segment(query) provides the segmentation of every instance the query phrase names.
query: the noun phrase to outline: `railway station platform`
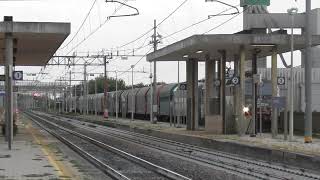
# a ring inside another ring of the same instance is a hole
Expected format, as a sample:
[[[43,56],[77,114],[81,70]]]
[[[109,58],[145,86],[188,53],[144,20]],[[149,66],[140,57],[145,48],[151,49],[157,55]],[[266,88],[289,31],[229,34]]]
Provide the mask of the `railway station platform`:
[[[85,160],[80,157],[66,146],[47,133],[41,130],[24,116],[20,116],[18,123],[19,130],[17,134],[14,138],[14,142],[11,150],[9,150],[3,136],[0,134],[0,179],[17,179],[22,180],[26,179],[31,180],[38,179],[47,180],[60,179],[58,180],[85,179],[107,179],[104,174],[99,171]]]
[[[203,130],[193,131],[187,131],[185,125],[182,125],[181,128],[176,128],[172,123],[171,127],[169,123],[158,122],[157,124],[152,124],[148,121],[138,120],[131,121],[130,119],[120,119],[116,120],[112,117],[107,120],[100,116],[88,115],[78,115],[73,117],[81,120],[111,127],[115,127],[120,129],[129,130],[136,132],[176,141],[186,143],[230,153],[246,156],[256,159],[282,163],[299,167],[320,170],[320,139],[315,137],[313,144],[305,144],[303,136],[295,136],[293,142],[285,141],[280,133],[276,139],[272,139],[270,134],[266,133],[261,135],[259,134],[255,137],[250,137],[247,135],[240,137],[237,135],[217,135],[208,133]]]

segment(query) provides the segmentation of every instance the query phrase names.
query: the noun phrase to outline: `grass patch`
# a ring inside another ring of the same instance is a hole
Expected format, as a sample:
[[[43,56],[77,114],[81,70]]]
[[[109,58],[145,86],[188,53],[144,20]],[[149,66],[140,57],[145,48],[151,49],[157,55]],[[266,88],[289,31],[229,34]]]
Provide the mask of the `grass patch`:
[[[44,146],[49,149],[53,152],[57,154],[62,154],[62,151],[54,144],[56,143],[50,143],[46,145],[44,145]]]
[[[45,177],[53,175],[54,174],[47,173],[43,173],[45,174],[28,174],[23,176],[25,177],[34,178],[38,178]]]
[[[82,167],[82,166],[78,161],[74,160],[70,160],[69,162],[71,163],[73,167],[78,168],[78,169]]]

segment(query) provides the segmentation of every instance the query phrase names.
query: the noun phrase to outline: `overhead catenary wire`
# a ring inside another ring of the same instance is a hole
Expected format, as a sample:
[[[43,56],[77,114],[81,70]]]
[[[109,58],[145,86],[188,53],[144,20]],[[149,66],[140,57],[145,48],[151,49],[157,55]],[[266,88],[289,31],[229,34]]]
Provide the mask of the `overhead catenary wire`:
[[[160,40],[162,40],[172,36],[185,30],[202,23],[211,19],[214,19],[212,18],[207,18],[205,19],[200,21],[192,24],[184,28],[172,33],[167,36],[160,38]],[[220,24],[213,29],[209,30],[208,32],[209,32],[225,24],[234,18],[244,12],[240,12],[242,13],[237,14],[234,16],[229,20],[221,24]],[[182,6],[186,1],[185,1],[173,12],[157,25],[158,26],[162,24],[166,19],[176,12],[176,10]],[[218,13],[216,17],[219,15],[224,13],[234,8],[228,8]],[[150,52],[152,48],[147,52],[147,54],[140,59],[140,60],[135,63],[135,66]],[[150,44],[143,46],[139,46],[141,47],[134,49],[137,50],[138,50],[148,46]],[[129,70],[132,68],[127,69]],[[239,6],[238,4],[237,6]]]
[[[190,0],[185,0],[176,8],[167,16],[158,24],[155,26],[158,27],[162,24],[174,14],[187,2]],[[101,28],[98,28],[92,32],[86,37],[81,41],[66,54],[68,54],[70,53],[76,48],[80,45],[89,37],[96,32],[96,31]],[[145,33],[144,33],[140,36],[134,40],[119,47],[117,48],[120,48],[128,45],[134,42],[135,42],[143,37],[153,30],[153,28],[152,28]],[[139,47],[134,50],[138,50],[148,46],[150,44],[148,44],[144,46],[145,41],[146,43],[147,37],[141,47]],[[138,64],[146,55],[142,57],[136,64]],[[110,19],[108,19],[102,24],[104,24]],[[114,13],[118,12],[117,11],[116,9]],[[124,5],[122,3],[122,6],[120,8]]]
[[[111,20],[108,17],[103,23],[92,31],[86,36],[85,37],[85,38],[78,43],[70,50],[65,54],[67,55],[69,54],[77,48],[84,42],[87,40],[94,34],[103,26],[109,21]],[[116,10],[111,14],[113,15],[117,13],[123,6],[124,5],[120,5],[120,7],[119,5],[117,9],[116,7]],[[129,0],[124,0],[124,2],[126,2]]]
[[[207,18],[203,19],[190,25],[183,28],[168,35],[161,38],[159,39],[161,40],[165,39],[177,34],[186,30],[190,28],[200,24],[207,21],[214,19],[215,18]],[[213,17],[217,17],[222,14],[234,8],[229,8],[227,9],[226,9],[220,12]],[[238,6],[241,4],[237,5]]]
[[[214,27],[203,33],[203,35],[208,33],[226,24],[240,15],[247,10],[250,6],[246,8],[242,11],[242,12],[235,15],[225,21]]]
[[[89,17],[90,13],[91,15],[92,9],[93,9],[95,4],[96,4],[97,0],[94,0],[93,5],[92,3],[91,7],[85,17],[78,29],[75,34],[69,42],[68,40],[68,43],[61,48],[59,49],[63,49],[67,47],[75,38],[79,33],[82,28]]]
[[[109,18],[107,18],[102,24],[92,31],[82,40],[73,47],[72,48],[71,50],[66,53],[66,55],[70,54],[72,51],[78,47],[90,37],[94,34],[104,25],[111,19]],[[83,26],[88,18],[97,0],[95,0],[90,9],[87,15],[82,24],[76,33],[75,37],[74,35],[71,41],[67,43],[69,44],[68,45],[72,42],[80,31]],[[122,4],[119,6],[118,6],[112,14],[113,15],[117,13],[124,5]],[[129,0],[125,0],[122,2],[126,2]],[[68,46],[63,46],[66,47]]]
[[[190,0],[185,0],[176,8],[167,16],[158,24],[157,23],[156,28],[162,24],[168,19],[175,13],[188,1]],[[117,47],[120,48],[121,48],[133,43],[139,40],[148,34],[153,31],[154,27],[151,28],[137,38],[120,46]]]
[[[153,49],[153,47],[149,49],[148,52],[147,51],[143,57],[142,57],[134,64],[132,65],[136,66],[142,59],[146,57],[149,52]],[[124,74],[126,73],[124,72],[119,75],[117,76],[119,77],[123,75]],[[128,71],[132,68],[131,67],[126,70],[127,71]]]
[[[200,21],[192,24],[180,30],[170,34],[167,36],[160,38],[160,40],[163,39],[170,37],[187,29],[202,23],[206,21],[211,20],[206,18],[206,19]],[[181,4],[171,13],[156,26],[158,26],[162,24],[164,22],[171,16],[180,8],[184,5],[183,4],[187,2],[189,0],[186,0]],[[230,21],[234,18],[237,17],[235,16],[231,18],[226,22],[223,22],[225,23],[219,25],[212,29],[211,29],[203,34],[205,34],[219,27],[220,27],[226,23]],[[144,45],[147,39],[148,38],[146,38],[141,46],[137,48],[135,48],[136,51],[146,47],[150,44]],[[136,65],[151,51],[149,50],[150,51],[138,61],[137,62],[135,65]],[[225,12],[231,9],[232,8],[229,8],[225,10],[220,13]],[[238,16],[239,14],[236,15]]]
[[[166,38],[170,37],[187,29],[202,23],[211,19],[214,19],[212,18],[207,18],[205,19],[200,21],[192,24],[182,29],[170,34],[167,36],[160,38],[160,40],[162,40]],[[233,17],[215,27],[204,33],[205,34],[212,31],[213,30],[227,23],[244,12],[246,9],[240,13],[235,14]],[[183,5],[186,1],[185,0],[182,4],[171,13],[162,21],[157,25],[157,27],[163,23],[166,20]],[[215,17],[219,16],[219,15],[224,13],[232,9],[234,7],[223,10],[216,15],[212,17]],[[144,56],[137,61],[134,65],[135,66],[150,52],[152,48],[151,48]],[[138,48],[134,49],[137,50],[138,50],[148,46],[149,44],[144,46],[143,45]],[[121,76],[125,73],[123,73],[118,76]],[[128,68],[129,71],[132,68]],[[238,4],[237,6],[239,6]],[[231,13],[230,15],[232,15]]]
[[[168,35],[160,38],[159,40],[163,40],[177,34],[182,32],[190,28],[200,24],[204,22],[208,21],[212,19],[215,19],[213,18],[206,18],[204,19],[199,21],[183,28]],[[229,8],[227,9],[226,9],[220,12],[213,17],[217,17],[222,14],[234,8]],[[149,44],[145,45],[144,46],[145,41],[140,47],[132,49],[136,51],[146,47],[150,45]],[[241,4],[236,5],[238,6]],[[231,13],[230,15],[232,15]],[[153,28],[152,29],[153,31]]]

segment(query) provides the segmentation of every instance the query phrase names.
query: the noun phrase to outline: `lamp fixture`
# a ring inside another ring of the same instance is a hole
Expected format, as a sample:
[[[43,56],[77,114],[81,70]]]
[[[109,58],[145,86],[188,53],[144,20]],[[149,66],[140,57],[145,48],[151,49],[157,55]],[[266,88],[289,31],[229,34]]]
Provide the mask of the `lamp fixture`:
[[[252,47],[273,47],[276,45],[272,44],[251,44]]]

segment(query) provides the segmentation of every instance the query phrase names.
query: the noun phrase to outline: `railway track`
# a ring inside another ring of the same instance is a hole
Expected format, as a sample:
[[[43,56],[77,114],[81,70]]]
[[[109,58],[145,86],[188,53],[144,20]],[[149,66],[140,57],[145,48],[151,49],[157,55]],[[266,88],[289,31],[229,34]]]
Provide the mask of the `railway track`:
[[[313,174],[304,169],[295,169],[291,167],[275,165],[264,162],[254,160],[250,160],[229,154],[210,150],[169,140],[158,138],[136,133],[104,127],[98,126],[91,123],[85,123],[69,118],[62,118],[61,116],[55,117],[48,115],[42,114],[40,115],[61,123],[69,123],[78,128],[92,131],[101,135],[107,136],[138,144],[165,152],[187,159],[207,164],[213,167],[223,168],[228,171],[245,175],[254,179],[320,179],[318,175]]]
[[[25,113],[29,118],[42,128],[57,138],[90,162],[109,176],[114,179],[127,180],[133,179],[164,180],[168,179],[175,180],[192,180],[189,178],[184,176],[149,162],[116,148],[106,144],[98,140],[70,129],[49,121],[47,119],[31,113]]]

